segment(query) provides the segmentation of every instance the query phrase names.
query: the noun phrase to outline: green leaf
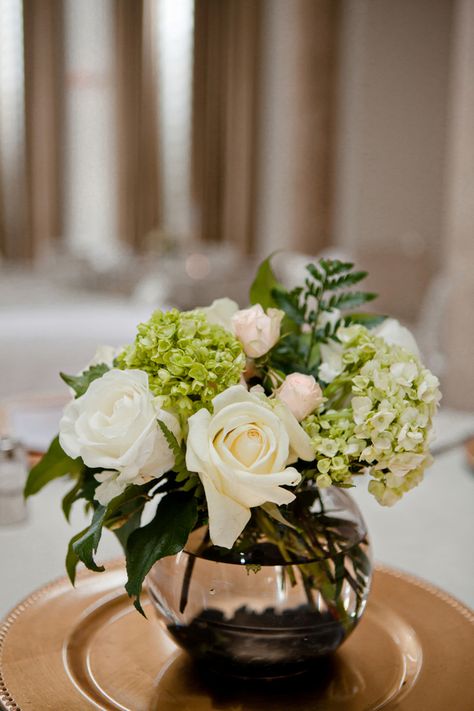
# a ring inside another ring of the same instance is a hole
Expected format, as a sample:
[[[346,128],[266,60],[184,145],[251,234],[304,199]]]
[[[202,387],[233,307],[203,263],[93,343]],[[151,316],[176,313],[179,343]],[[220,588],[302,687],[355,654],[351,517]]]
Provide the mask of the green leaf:
[[[182,486],[178,487],[183,491],[200,490],[200,480],[197,474],[189,471],[186,466],[184,445],[180,446],[175,436],[169,429],[165,423],[161,420],[157,420],[168,445],[175,456],[175,462],[173,466],[173,470],[176,474],[175,481]]]
[[[101,377],[111,369],[105,363],[92,366],[77,376],[71,376],[60,372],[60,376],[66,384],[70,386],[74,391],[77,398],[83,395],[87,390],[91,382]]]
[[[74,459],[70,458],[62,449],[57,436],[52,442],[48,450],[41,460],[33,467],[29,473],[24,492],[25,499],[26,498],[38,492],[47,484],[51,481],[67,474],[74,474],[80,471],[83,465],[80,458]]]
[[[141,518],[143,511],[143,506],[130,515],[124,524],[118,528],[114,528],[113,531],[120,543],[124,551],[126,551],[127,542],[130,535],[140,526]]]
[[[295,530],[299,530],[295,526],[286,519],[281,512],[279,507],[275,503],[268,502],[260,506],[269,516],[282,525],[283,525]]]
[[[272,294],[274,289],[283,289],[282,285],[277,280],[271,266],[273,254],[263,261],[258,270],[250,289],[250,300],[251,304],[261,304],[263,309],[277,306]]]
[[[321,258],[317,265],[313,264],[308,264],[306,267],[307,271],[318,281],[322,281],[329,277],[349,271],[354,267],[354,264],[350,262],[343,262],[337,259],[325,259]],[[320,273],[324,271],[324,274]]]
[[[272,291],[272,297],[277,307],[283,310],[290,320],[299,325],[303,324],[305,320],[304,309],[299,306],[298,299],[288,292],[281,289],[274,288]]]
[[[331,308],[348,309],[359,306],[376,298],[378,294],[367,292],[354,291],[356,292],[350,292],[334,295],[330,298],[327,305]]]
[[[179,473],[185,472],[189,474],[186,468],[185,461],[185,455],[176,438],[173,433],[162,420],[158,419],[157,421],[168,445],[175,457],[175,463],[173,467],[173,470]]]
[[[347,325],[352,324],[360,324],[364,326],[369,329],[373,328],[379,325],[385,321],[387,317],[384,315],[380,315],[368,313],[353,313],[344,316],[344,320]]]
[[[69,543],[65,561],[65,565],[68,576],[73,586],[75,584],[76,572],[77,566],[80,561],[78,556],[74,551],[73,547],[74,543],[86,533],[88,529],[87,528],[82,531],[78,533],[71,539]]]
[[[348,287],[356,284],[363,280],[368,276],[368,272],[364,271],[359,271],[332,277],[328,278],[327,287],[330,290],[334,290]]]
[[[197,504],[194,497],[181,492],[172,492],[164,497],[159,504],[155,517],[149,524],[133,532],[128,539],[126,555],[128,582],[125,587],[130,597],[135,597],[134,605],[139,612],[144,615],[140,600],[140,596],[144,579],[155,562],[164,557],[178,553],[184,546],[190,533],[195,526],[197,519]]]
[[[71,581],[74,582],[75,570],[78,563],[82,561],[88,569],[97,572],[102,572],[104,568],[97,565],[94,559],[101,537],[104,526],[117,527],[117,531],[124,527],[137,511],[141,512],[145,503],[148,499],[147,492],[155,483],[153,481],[143,485],[129,485],[123,493],[111,500],[107,507],[96,505],[91,524],[71,539],[66,558],[66,568]],[[127,537],[127,529],[121,532]],[[132,525],[130,525],[128,532],[130,532]],[[117,525],[119,521],[122,525]]]
[[[84,563],[88,569],[97,572],[104,572],[104,566],[97,566],[94,559],[94,554],[97,550],[100,540],[104,523],[105,517],[107,513],[107,507],[102,506],[98,506],[95,511],[90,526],[81,533],[77,538],[73,539],[72,546],[72,550],[76,557]]]
[[[69,492],[63,497],[62,502],[62,507],[63,513],[67,521],[69,522],[70,514],[72,506],[78,499],[82,498],[82,487],[83,483],[81,477]]]
[[[336,601],[339,597],[342,589],[342,586],[346,576],[346,572],[344,562],[345,555],[342,553],[335,557],[335,578],[336,584],[334,598]]]
[[[104,524],[109,528],[115,532],[116,529],[120,529],[129,518],[133,514],[138,510],[141,512],[145,504],[151,498],[147,492],[156,486],[156,480],[152,480],[142,485],[129,485],[123,493],[113,499],[108,505],[106,518]]]

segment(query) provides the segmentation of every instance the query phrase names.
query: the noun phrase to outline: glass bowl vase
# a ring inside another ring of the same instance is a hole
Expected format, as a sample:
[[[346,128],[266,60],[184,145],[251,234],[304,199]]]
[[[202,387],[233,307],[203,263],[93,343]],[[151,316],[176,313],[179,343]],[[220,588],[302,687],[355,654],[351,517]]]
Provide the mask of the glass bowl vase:
[[[159,618],[171,636],[206,672],[248,679],[271,679],[288,677],[310,671],[316,660],[335,652],[353,630],[363,614],[370,588],[372,565],[365,523],[356,504],[344,490],[332,487],[320,490],[314,488],[307,491],[303,512],[286,507],[289,520],[305,520],[305,526],[294,526],[288,539],[289,528],[274,520],[268,534],[255,535],[250,543],[238,541],[231,551],[210,545],[206,528],[193,531],[184,550],[176,555],[164,558],[154,565],[147,578],[148,591]]]

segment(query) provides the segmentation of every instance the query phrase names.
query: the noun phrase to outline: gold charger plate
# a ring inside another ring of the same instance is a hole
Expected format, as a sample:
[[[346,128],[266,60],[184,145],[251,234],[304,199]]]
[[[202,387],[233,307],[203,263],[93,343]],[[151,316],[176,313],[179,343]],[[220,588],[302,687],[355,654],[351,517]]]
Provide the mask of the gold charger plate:
[[[131,711],[368,711],[382,708],[403,711],[472,711],[474,707],[474,686],[472,670],[474,655],[474,614],[459,602],[436,588],[418,579],[387,568],[377,568],[367,610],[359,626],[330,662],[315,665],[313,678],[296,680],[287,686],[258,684],[254,686],[209,683],[196,675],[188,658],[167,636],[154,618],[150,603],[145,602],[150,621],[146,621],[135,612],[123,591],[124,573],[122,563],[115,562],[101,575],[82,572],[74,590],[65,577],[36,591],[12,611],[0,628],[0,701],[7,711],[85,711],[92,709]]]

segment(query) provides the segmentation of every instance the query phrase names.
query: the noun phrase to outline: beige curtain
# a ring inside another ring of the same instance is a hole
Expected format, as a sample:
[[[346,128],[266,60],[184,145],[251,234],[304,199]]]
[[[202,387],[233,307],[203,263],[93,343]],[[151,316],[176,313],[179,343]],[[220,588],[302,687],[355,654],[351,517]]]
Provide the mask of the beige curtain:
[[[195,0],[194,112],[193,131],[193,195],[197,220],[197,236],[204,240],[230,243],[243,252],[269,252],[279,246],[315,253],[330,241],[332,182],[332,137],[334,121],[334,90],[338,24],[338,1],[329,0]]]
[[[61,234],[61,212],[60,208],[61,164],[60,160],[63,69],[62,52],[62,0],[23,0],[24,65],[24,114],[20,119],[17,140],[19,148],[17,159],[9,168],[9,174],[2,173],[3,183],[0,187],[0,194],[2,207],[0,217],[0,250],[5,259],[26,261],[46,255]]]
[[[150,246],[160,223],[160,204],[157,107],[157,78],[152,49],[153,38],[149,15],[150,3],[143,0],[117,0],[116,7],[117,33],[117,111],[118,133],[118,183],[119,229],[121,239],[135,251],[139,252]]]
[[[451,406],[473,412],[474,408],[474,370],[472,365],[474,350],[474,329],[472,319],[474,299],[474,132],[474,5],[471,0],[457,0],[454,9],[454,35],[448,132],[448,159],[446,187],[447,192],[446,229],[444,249],[442,254],[446,280],[449,285],[448,302],[445,311],[439,318],[443,340],[442,346],[446,359],[446,368],[442,379],[443,401]]]
[[[258,103],[258,70],[261,0],[196,0],[195,7],[193,118],[192,190],[196,219],[196,236],[200,239],[213,242],[231,242],[243,252],[251,251],[255,232],[256,146]]]
[[[28,249],[31,258],[46,254],[62,233],[61,198],[61,147],[63,80],[63,35],[62,0],[24,0],[25,93],[26,158],[27,192],[29,209],[28,232]]]

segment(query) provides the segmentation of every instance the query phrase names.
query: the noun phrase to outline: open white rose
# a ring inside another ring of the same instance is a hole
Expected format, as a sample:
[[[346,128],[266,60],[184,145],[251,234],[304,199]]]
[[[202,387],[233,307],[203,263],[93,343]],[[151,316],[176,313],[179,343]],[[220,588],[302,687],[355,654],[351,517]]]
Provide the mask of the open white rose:
[[[322,403],[324,398],[320,387],[313,376],[296,372],[288,375],[281,386],[276,392],[277,397],[285,403],[299,422],[306,417],[315,411]]]
[[[281,322],[284,316],[284,312],[278,309],[270,308],[265,312],[260,304],[256,304],[250,308],[237,311],[232,318],[232,323],[235,335],[241,343],[247,356],[251,358],[257,358],[265,354],[276,344],[279,339]]]
[[[315,457],[309,438],[290,411],[282,402],[276,401],[271,405],[265,396],[249,392],[242,385],[234,385],[213,399],[214,414],[203,408],[189,418],[186,463],[189,470],[198,473],[204,487],[208,508],[211,541],[216,545],[231,548],[250,518],[250,508],[270,502],[280,505],[289,503],[295,498],[293,493],[281,487],[299,484],[301,477],[296,468],[289,466],[299,458],[310,461]]]
[[[60,444],[64,451],[73,458],[81,457],[87,467],[104,469],[106,475],[96,493],[98,500],[105,504],[116,495],[119,487],[123,490],[129,483],[141,483],[160,476],[174,465],[174,457],[156,420],[161,419],[179,440],[180,435],[179,424],[174,415],[160,408],[161,400],[153,396],[149,389],[147,373],[139,370],[123,370],[113,369],[90,384],[86,393],[66,406],[60,424]]]
[[[413,334],[405,327],[400,324],[398,320],[391,318],[387,318],[377,327],[373,331],[374,335],[383,338],[387,344],[401,346],[414,355],[420,357],[419,349]]]

